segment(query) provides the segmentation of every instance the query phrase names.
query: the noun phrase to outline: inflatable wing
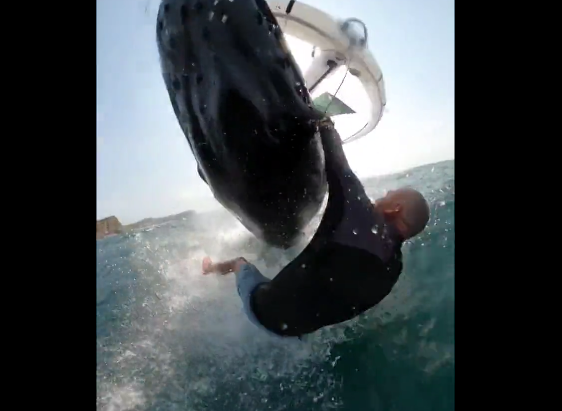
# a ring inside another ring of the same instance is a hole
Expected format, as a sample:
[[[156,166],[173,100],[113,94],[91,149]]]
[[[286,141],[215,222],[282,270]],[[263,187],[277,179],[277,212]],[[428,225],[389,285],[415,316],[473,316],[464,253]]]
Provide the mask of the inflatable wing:
[[[366,92],[371,104],[368,121],[349,136],[341,135],[344,143],[356,140],[365,136],[375,129],[382,116],[386,100],[385,89],[382,72],[374,57],[368,48],[368,36],[366,26],[359,20],[354,18],[338,21],[324,12],[301,1],[287,0],[268,0],[269,5],[285,34],[293,36],[313,45],[318,52],[314,52],[314,60],[304,76],[308,90],[313,91],[318,84],[333,75],[338,67],[347,66],[350,74],[357,77]],[[357,32],[356,27],[362,29]]]
[[[200,173],[220,203],[234,214],[253,234],[274,246],[287,247],[293,244],[302,230],[319,210],[327,188],[324,169],[324,158],[316,124],[321,115],[314,109],[302,75],[287,47],[280,27],[265,0],[162,0],[157,17],[156,34],[163,76],[175,114],[197,161]]]
[[[356,112],[348,106],[339,99],[333,95],[326,92],[314,99],[313,103],[316,108],[320,111],[326,114],[331,117],[343,114],[352,114]]]

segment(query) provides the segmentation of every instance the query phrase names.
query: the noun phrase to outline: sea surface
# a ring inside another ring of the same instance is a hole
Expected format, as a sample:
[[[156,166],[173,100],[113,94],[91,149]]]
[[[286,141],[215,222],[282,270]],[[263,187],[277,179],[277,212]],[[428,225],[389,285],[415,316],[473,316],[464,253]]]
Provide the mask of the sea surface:
[[[256,264],[266,276],[272,277],[304,247],[305,243],[285,252],[267,247],[252,237],[234,218],[224,211],[211,212],[134,232],[97,241],[97,410],[112,411],[131,410],[246,411],[273,410],[304,411],[327,410],[365,411],[452,411],[454,407],[454,262],[455,240],[454,210],[455,204],[454,161],[446,161],[383,177],[366,179],[364,183],[369,195],[375,198],[387,190],[407,185],[417,188],[427,196],[431,205],[431,219],[426,232],[404,245],[404,271],[393,291],[381,304],[357,319],[319,331],[306,342],[275,339],[255,328],[244,315],[232,276],[201,276],[201,260],[206,254],[217,260],[242,255]]]

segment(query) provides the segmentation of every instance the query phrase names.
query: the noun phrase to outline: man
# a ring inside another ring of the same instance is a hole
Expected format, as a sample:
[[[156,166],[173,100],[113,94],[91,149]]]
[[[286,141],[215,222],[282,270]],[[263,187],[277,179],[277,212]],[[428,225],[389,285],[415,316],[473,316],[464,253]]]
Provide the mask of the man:
[[[402,270],[401,246],[404,241],[422,232],[429,219],[429,208],[426,200],[418,191],[407,188],[391,191],[372,205],[359,180],[351,170],[343,151],[341,140],[330,120],[323,120],[319,125],[325,156],[325,162],[329,191],[328,203],[319,228],[307,247],[271,281],[265,277],[251,264],[241,257],[233,260],[215,264],[208,257],[203,260],[203,272],[207,274],[213,272],[224,274],[235,271],[238,291],[249,319],[258,326],[280,336],[299,337],[313,332],[323,327],[345,321],[355,317],[376,305],[391,291]]]

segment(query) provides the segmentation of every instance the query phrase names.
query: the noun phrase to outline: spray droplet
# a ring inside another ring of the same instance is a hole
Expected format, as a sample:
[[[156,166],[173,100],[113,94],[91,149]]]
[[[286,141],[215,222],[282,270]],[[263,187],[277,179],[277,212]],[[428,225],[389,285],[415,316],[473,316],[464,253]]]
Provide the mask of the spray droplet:
[[[358,230],[357,229],[353,229],[353,231],[352,231],[354,235],[357,235],[358,234]]]
[[[378,234],[378,226],[375,225],[372,229],[373,230],[371,230],[373,234]]]
[[[306,264],[302,264],[302,266],[301,266],[303,269],[306,268]]]
[[[333,278],[330,278],[329,281],[332,282],[333,282]]]
[[[228,17],[227,15],[223,15],[222,19],[221,20],[222,23],[225,23],[227,21]]]
[[[284,323],[282,323],[281,326],[281,330],[286,330],[288,327],[288,325]]]

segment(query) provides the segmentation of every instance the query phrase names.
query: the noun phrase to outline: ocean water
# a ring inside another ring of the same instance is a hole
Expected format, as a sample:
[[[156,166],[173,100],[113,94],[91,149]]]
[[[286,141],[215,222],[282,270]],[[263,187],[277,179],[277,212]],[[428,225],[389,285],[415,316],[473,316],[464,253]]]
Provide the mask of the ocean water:
[[[404,245],[404,272],[391,294],[376,307],[357,319],[321,330],[305,342],[278,340],[262,333],[246,319],[235,289],[233,276],[201,276],[201,260],[206,254],[218,260],[242,255],[256,263],[265,275],[272,277],[303,248],[304,243],[286,252],[267,247],[250,236],[233,217],[224,211],[197,214],[193,219],[176,221],[129,234],[97,241],[97,409],[109,411],[127,410],[252,411],[256,410],[289,411],[337,410],[356,411],[452,411],[454,407],[454,260],[455,241],[454,210],[455,202],[454,161],[447,161],[392,175],[363,181],[368,193],[374,198],[391,189],[406,185],[415,187],[426,195],[431,205],[431,221],[422,235]]]

